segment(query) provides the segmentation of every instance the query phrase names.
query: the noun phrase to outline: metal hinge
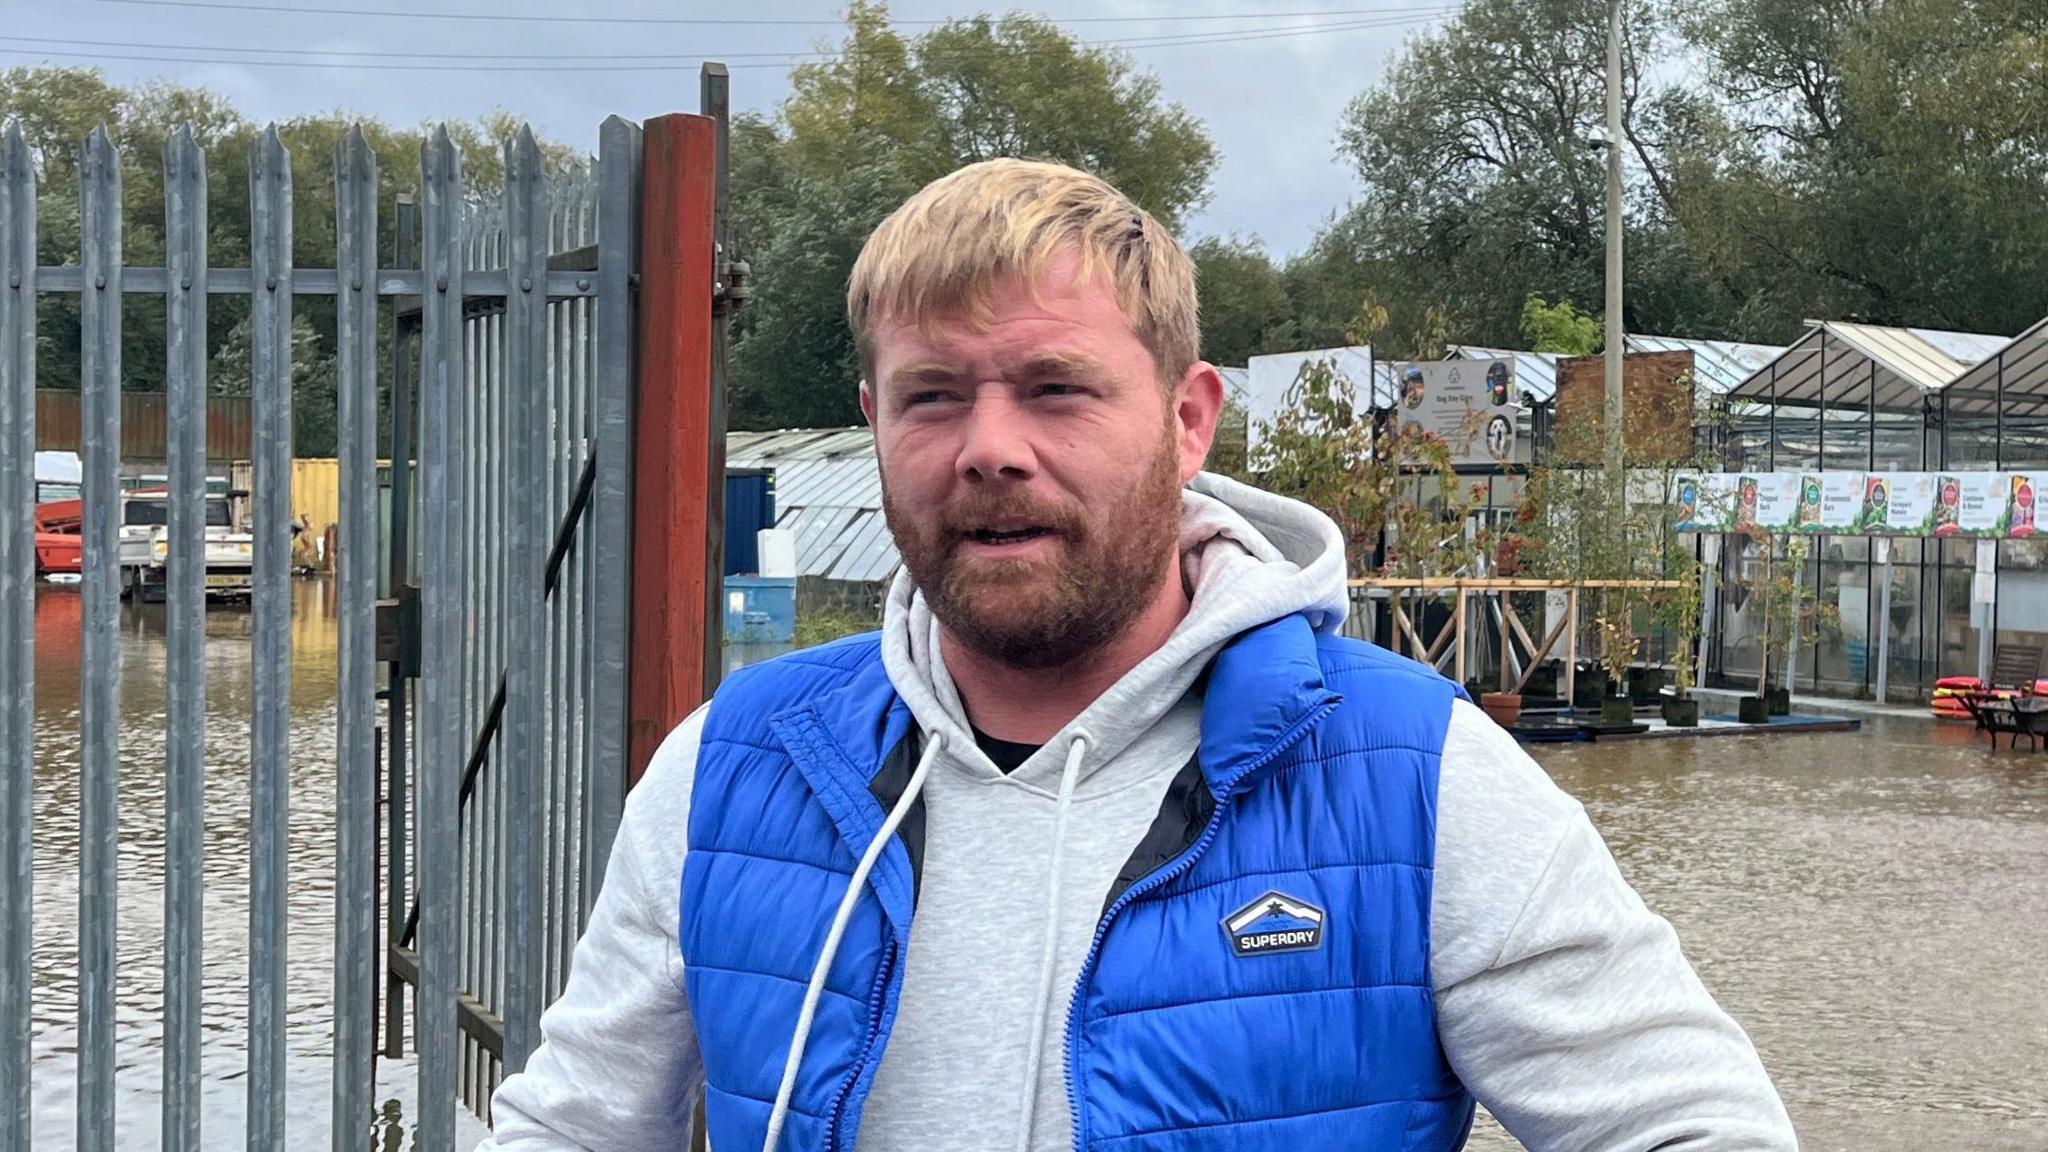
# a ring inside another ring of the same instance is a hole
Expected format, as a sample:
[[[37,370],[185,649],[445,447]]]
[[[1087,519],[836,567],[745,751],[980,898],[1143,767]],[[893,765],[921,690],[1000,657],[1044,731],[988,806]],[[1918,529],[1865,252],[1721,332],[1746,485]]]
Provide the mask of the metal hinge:
[[[743,260],[724,260],[724,244],[718,244],[716,248],[719,261],[719,273],[714,281],[713,302],[722,303],[735,310],[745,305],[752,295],[750,282],[751,270],[750,264]]]

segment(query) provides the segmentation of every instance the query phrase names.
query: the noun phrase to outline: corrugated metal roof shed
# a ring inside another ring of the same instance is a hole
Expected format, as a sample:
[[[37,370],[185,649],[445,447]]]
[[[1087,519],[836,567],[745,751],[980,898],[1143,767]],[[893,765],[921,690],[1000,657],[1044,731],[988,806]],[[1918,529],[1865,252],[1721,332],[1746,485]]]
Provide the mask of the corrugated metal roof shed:
[[[770,469],[774,472],[777,526],[795,533],[798,574],[854,582],[882,582],[891,577],[900,562],[882,512],[881,486],[871,430],[867,428],[733,432],[727,438],[728,467]]]
[[[1926,399],[2011,342],[2009,337],[1913,328],[1898,328],[1830,321],[1816,323],[1793,345],[1753,373],[1729,395],[1735,398],[1798,406],[1839,406],[1846,409],[1875,407],[1882,411],[1918,413]]]
[[[758,432],[732,432],[727,437],[728,467],[771,468],[784,460],[818,461],[843,457],[865,457],[871,459],[873,455],[873,433],[869,428],[802,429]]]
[[[1964,415],[1992,415],[2002,406],[2006,416],[2036,417],[2048,409],[2048,318],[2044,318],[1946,385],[1943,390],[1950,413]]]
[[[900,558],[881,509],[861,511],[839,538],[846,543],[843,552],[828,574],[831,580],[869,583],[890,579],[899,565]]]

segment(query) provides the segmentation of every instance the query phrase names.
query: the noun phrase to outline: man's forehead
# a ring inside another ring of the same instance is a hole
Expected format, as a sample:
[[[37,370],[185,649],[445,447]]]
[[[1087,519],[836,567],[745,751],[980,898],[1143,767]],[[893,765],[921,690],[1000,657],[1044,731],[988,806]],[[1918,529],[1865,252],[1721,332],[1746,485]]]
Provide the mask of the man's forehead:
[[[1111,370],[1102,360],[1081,350],[1061,347],[1030,346],[1011,350],[999,350],[986,354],[988,365],[1005,376],[1018,377],[1054,374],[1082,377],[1106,375]],[[913,352],[887,367],[886,379],[900,382],[932,382],[952,379],[975,366],[964,363],[970,357],[939,354],[921,354]]]
[[[894,304],[879,303],[872,320],[874,331],[911,326],[985,329],[991,322],[1016,319],[1071,317],[1078,312],[1122,312],[1113,284],[1099,272],[1084,275],[1077,258],[1060,255],[1036,270],[1004,272],[984,279],[931,286],[927,292],[914,293]]]

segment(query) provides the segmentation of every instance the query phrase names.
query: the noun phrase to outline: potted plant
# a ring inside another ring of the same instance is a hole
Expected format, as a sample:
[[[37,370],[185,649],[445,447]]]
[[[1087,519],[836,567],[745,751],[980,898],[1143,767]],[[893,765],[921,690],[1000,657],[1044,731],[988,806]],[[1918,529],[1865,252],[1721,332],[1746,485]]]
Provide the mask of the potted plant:
[[[1671,672],[1672,694],[1661,700],[1662,718],[1670,727],[1697,727],[1699,717],[1699,702],[1690,692],[1696,685],[1698,650],[1703,624],[1704,590],[1700,563],[1688,549],[1674,545],[1667,569],[1670,578],[1678,581],[1677,586],[1660,590],[1658,602],[1660,621],[1676,639],[1676,658]]]
[[[1630,681],[1630,692],[1634,703],[1645,705],[1658,703],[1673,680],[1672,670],[1659,666],[1647,666],[1633,671]]]
[[[1806,580],[1807,539],[1794,536],[1781,544],[1770,536],[1752,529],[1760,555],[1746,579],[1749,595],[1757,602],[1759,615],[1759,664],[1756,696],[1762,711],[1745,707],[1739,713],[1742,717],[1757,713],[1759,722],[1770,715],[1789,715],[1791,690],[1781,679],[1788,655],[1814,642],[1839,624],[1838,610],[1832,605],[1820,602]]]
[[[1523,699],[1522,694],[1503,692],[1485,692],[1478,698],[1482,709],[1498,724],[1503,727],[1511,727],[1518,721]]]
[[[1601,720],[1609,724],[1628,724],[1634,721],[1634,702],[1628,686],[1637,646],[1633,622],[1633,607],[1630,589],[1610,590],[1603,598],[1603,609],[1595,619],[1602,669],[1609,689],[1601,705]]]
[[[1607,694],[1605,673],[1597,663],[1583,662],[1577,667],[1572,704],[1573,709],[1595,710],[1599,708]]]

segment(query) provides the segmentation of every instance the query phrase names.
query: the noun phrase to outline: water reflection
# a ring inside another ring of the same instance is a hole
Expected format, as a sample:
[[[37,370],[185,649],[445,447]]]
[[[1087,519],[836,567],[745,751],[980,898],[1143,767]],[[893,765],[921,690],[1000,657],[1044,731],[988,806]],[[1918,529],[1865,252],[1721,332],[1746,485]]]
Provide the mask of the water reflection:
[[[332,585],[312,580],[293,585],[288,923],[288,1094],[291,1147],[325,1145],[330,1140],[337,629]],[[162,606],[129,606],[121,617],[121,705],[116,1003],[118,1144],[124,1150],[160,1147],[163,949],[164,769],[167,657]],[[81,597],[74,590],[48,589],[36,603],[35,924],[32,1040],[34,1141],[37,1148],[71,1148],[75,1142]],[[248,994],[250,615],[246,607],[216,607],[206,615],[202,661],[206,692],[202,1021],[205,1145],[239,1145],[244,1117]],[[388,1061],[379,1067],[380,1099],[391,1098],[377,1125],[395,1130],[410,1113],[410,1068]]]

